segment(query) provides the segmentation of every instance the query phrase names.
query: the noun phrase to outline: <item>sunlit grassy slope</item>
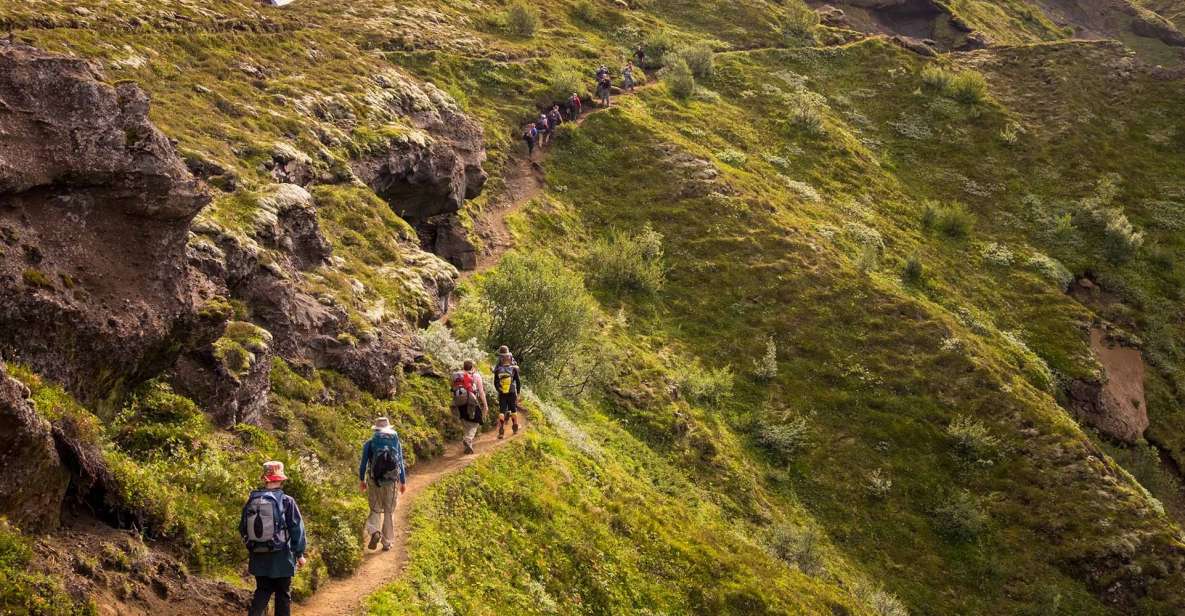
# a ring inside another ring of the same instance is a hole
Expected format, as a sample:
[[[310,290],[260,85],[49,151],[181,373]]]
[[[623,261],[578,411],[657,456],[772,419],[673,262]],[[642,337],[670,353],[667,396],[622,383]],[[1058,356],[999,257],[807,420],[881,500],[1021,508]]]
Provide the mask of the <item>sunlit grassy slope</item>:
[[[303,150],[333,182],[346,179],[345,161],[405,127],[367,98],[376,73],[435,83],[485,126],[494,196],[501,189],[498,172],[516,151],[515,129],[553,89],[557,74],[622,62],[636,43],[661,30],[678,46],[701,41],[716,48],[715,69],[685,101],[660,84],[562,134],[545,164],[547,190],[511,221],[524,248],[557,256],[592,277],[588,246],[613,230],[651,225],[664,236],[669,282],[654,296],[621,295],[597,288],[604,351],[616,375],[605,388],[580,401],[531,403],[536,434],[433,490],[415,515],[409,574],[369,603],[377,613],[570,613],[899,614],[897,600],[914,614],[1175,614],[1185,607],[1185,554],[1174,482],[1142,466],[1135,477],[1114,461],[1131,453],[1078,426],[1058,402],[1067,381],[1096,375],[1086,330],[1103,318],[1140,341],[1148,359],[1149,437],[1178,462],[1185,461],[1182,295],[1185,201],[1182,88],[1133,70],[1122,49],[1107,43],[1058,42],[1061,33],[1029,3],[951,2],[960,19],[1009,47],[927,61],[879,39],[821,48],[781,36],[786,7],[765,1],[649,0],[626,10],[605,2],[549,2],[533,39],[507,35],[501,2],[300,1],[281,12],[245,3],[0,3],[2,20],[31,44],[100,59],[110,80],[134,79],[153,95],[153,118],[187,153],[234,169],[242,188],[219,198],[206,215],[231,228],[254,208],[250,195],[271,181],[258,167],[279,141]],[[229,470],[277,453],[317,461],[315,494],[339,537],[350,533],[349,456],[375,403],[331,373],[301,377],[281,365],[274,373],[274,434],[202,435],[211,448],[231,451]],[[323,275],[327,288],[347,273],[378,289],[407,232],[365,188],[336,185],[315,189],[323,224],[344,262]],[[443,435],[454,435],[432,381],[416,378],[387,409],[429,454]],[[981,73],[987,94],[958,100],[922,78],[926,65]],[[735,378],[726,396],[689,400],[686,375],[728,367]],[[1082,307],[1063,292],[1072,275],[1088,274],[1117,298],[1105,306]],[[1144,241],[1133,251],[1089,213],[1097,205],[1122,212]],[[235,562],[223,537],[200,552],[215,571]],[[777,376],[754,374],[770,339],[776,348]],[[980,448],[961,447],[959,425],[982,429]],[[129,467],[145,472],[159,461],[145,458]],[[392,285],[391,304],[413,303]],[[195,486],[213,495],[237,486]],[[230,519],[220,509],[204,521]]]

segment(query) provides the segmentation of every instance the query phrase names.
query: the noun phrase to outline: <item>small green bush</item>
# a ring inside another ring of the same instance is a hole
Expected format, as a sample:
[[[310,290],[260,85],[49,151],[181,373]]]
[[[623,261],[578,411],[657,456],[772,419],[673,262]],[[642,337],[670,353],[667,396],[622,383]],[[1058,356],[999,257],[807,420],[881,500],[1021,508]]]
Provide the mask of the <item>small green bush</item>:
[[[733,371],[730,366],[724,366],[708,369],[697,360],[682,367],[678,378],[680,391],[692,402],[702,404],[718,405],[731,396],[734,379]]]
[[[786,44],[790,46],[801,44],[810,44],[815,42],[815,30],[819,26],[820,20],[818,13],[803,3],[796,0],[790,0],[782,16],[782,34]]]
[[[513,35],[526,38],[533,37],[540,24],[539,10],[533,5],[523,0],[516,0],[507,9],[506,18],[507,28]]]
[[[982,460],[989,460],[995,455],[999,448],[1000,442],[983,423],[969,416],[959,414],[948,426],[946,432],[951,441],[956,454],[967,462],[976,462]]]
[[[771,336],[766,340],[766,347],[764,355],[759,359],[754,361],[754,375],[759,379],[765,381],[770,381],[777,377],[778,373],[778,361],[776,340]]]
[[[976,497],[966,490],[959,490],[948,495],[944,502],[938,505],[933,512],[937,530],[947,538],[956,541],[971,541],[978,537],[987,527],[989,523],[989,518],[987,513],[983,511]]]
[[[759,436],[761,443],[784,459],[789,460],[810,443],[812,436],[812,427],[805,417],[795,417],[786,422],[778,423],[765,423],[760,427]]]
[[[815,528],[784,523],[771,527],[766,534],[766,543],[773,555],[811,577],[819,577],[827,572],[822,551],[823,540],[821,532]]]
[[[706,79],[712,76],[714,69],[714,52],[711,47],[705,44],[700,44],[685,48],[680,52],[680,56],[687,64],[696,79]]]
[[[588,96],[587,84],[585,78],[580,71],[565,67],[556,67],[549,73],[547,84],[546,99],[538,102],[545,104],[567,101],[574,92],[583,98]]]
[[[583,22],[592,24],[597,23],[599,19],[599,15],[597,7],[590,0],[581,0],[573,6],[573,16],[578,20]]]
[[[645,54],[646,60],[646,65],[642,68],[658,68],[664,66],[665,62],[669,59],[668,54],[675,49],[675,43],[673,38],[667,31],[659,29],[652,32],[642,43],[642,49]]]
[[[27,286],[44,289],[53,289],[54,285],[44,273],[36,269],[30,268],[23,271],[22,276],[24,282]]]
[[[647,224],[638,234],[615,230],[606,238],[598,238],[589,249],[588,266],[592,283],[616,293],[625,292],[654,293],[661,289],[665,281],[666,267],[663,261],[663,236]]]
[[[914,255],[908,258],[902,273],[902,280],[908,284],[915,285],[921,284],[925,278],[924,265],[918,256]]]
[[[964,104],[976,104],[984,102],[987,98],[988,92],[988,84],[983,75],[977,71],[965,70],[958,73],[954,76],[944,90],[946,96]]]
[[[665,81],[671,94],[677,98],[682,99],[687,99],[695,92],[696,86],[695,79],[691,69],[686,61],[680,57],[668,62],[668,67],[665,77]]]
[[[923,85],[938,92],[945,92],[954,77],[953,73],[935,64],[928,64],[923,67],[920,75]]]
[[[334,515],[325,523],[325,527],[318,535],[320,554],[326,565],[329,574],[334,577],[345,577],[351,575],[360,566],[362,559],[362,549],[355,529],[340,516]]]
[[[715,155],[717,159],[724,163],[737,168],[744,167],[748,160],[748,156],[744,154],[744,153],[734,149],[729,149],[717,153]]]
[[[872,498],[876,500],[883,500],[891,494],[893,482],[890,476],[878,467],[866,475],[864,485],[866,493]]]
[[[923,212],[921,221],[924,229],[934,229],[951,238],[964,238],[969,235],[974,225],[974,217],[963,204],[956,202],[944,205],[928,202]]]

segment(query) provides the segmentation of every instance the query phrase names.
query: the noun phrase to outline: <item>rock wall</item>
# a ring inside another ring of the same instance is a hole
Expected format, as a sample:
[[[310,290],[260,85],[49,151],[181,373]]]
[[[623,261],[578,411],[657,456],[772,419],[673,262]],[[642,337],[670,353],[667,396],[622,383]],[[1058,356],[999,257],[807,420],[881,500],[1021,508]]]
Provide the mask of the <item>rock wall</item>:
[[[30,531],[50,530],[58,526],[62,502],[70,479],[58,457],[49,422],[37,415],[28,399],[30,392],[24,385],[7,375],[4,365],[0,363],[0,440],[0,466],[4,471],[0,476],[0,517],[6,517],[20,528]]]
[[[186,265],[186,242],[190,221],[210,199],[204,187],[192,177],[170,143],[148,120],[148,97],[133,84],[107,85],[86,61],[48,55],[25,45],[0,44],[0,297],[0,352],[8,359],[29,363],[39,372],[61,382],[83,401],[108,398],[114,391],[159,372],[173,362],[179,342],[217,335],[198,315]]]

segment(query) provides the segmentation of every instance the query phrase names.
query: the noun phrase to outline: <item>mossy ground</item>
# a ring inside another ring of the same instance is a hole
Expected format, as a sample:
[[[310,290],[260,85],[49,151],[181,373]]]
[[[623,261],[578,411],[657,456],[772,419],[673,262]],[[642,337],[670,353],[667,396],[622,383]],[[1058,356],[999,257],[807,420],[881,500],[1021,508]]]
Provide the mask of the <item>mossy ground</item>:
[[[1181,89],[1129,70],[1117,48],[1105,43],[1057,42],[1064,34],[1028,2],[950,2],[952,13],[1009,47],[928,61],[877,39],[832,47],[718,53],[714,72],[687,101],[652,87],[560,135],[546,164],[548,190],[509,222],[527,250],[553,253],[593,279],[587,251],[597,238],[649,224],[666,238],[667,285],[649,297],[598,290],[605,350],[617,373],[610,388],[538,420],[539,434],[436,488],[416,513],[408,576],[370,603],[376,613],[480,613],[623,612],[827,613],[836,605],[865,614],[881,584],[918,614],[1169,614],[1182,605],[1181,529],[1142,488],[1170,500],[1179,484],[1151,479],[1133,449],[1096,446],[1056,401],[1061,383],[1095,375],[1086,329],[1105,318],[1142,342],[1148,358],[1149,437],[1179,462],[1185,459],[1185,326],[1180,319],[1185,183]],[[535,38],[512,37],[503,27],[499,4],[300,1],[284,12],[233,2],[175,8],[188,22],[132,4],[89,3],[86,19],[63,5],[3,4],[4,21],[36,45],[103,59],[111,79],[136,79],[154,96],[153,118],[184,150],[235,169],[245,188],[217,200],[210,215],[231,227],[251,219],[251,194],[270,181],[260,166],[278,140],[294,144],[329,172],[399,126],[366,105],[364,83],[393,66],[442,88],[485,125],[494,176],[515,153],[517,126],[553,95],[551,75],[622,63],[634,46],[661,29],[678,45],[701,41],[721,50],[780,47],[783,10],[774,2],[648,1],[631,11],[566,0],[548,5]],[[430,455],[457,430],[440,400],[440,382],[413,377],[395,401],[376,401],[331,372],[302,376],[278,359],[273,368],[272,426],[226,434],[204,427],[176,456],[200,456],[225,478],[194,477],[197,508],[174,510],[178,528],[229,528],[237,502],[263,458],[277,456],[296,468],[295,490],[311,516],[349,534],[362,500],[350,491],[354,450],[378,412],[393,416],[417,455]],[[357,277],[403,317],[417,301],[388,269],[409,231],[366,189],[336,185],[318,187],[319,217],[345,266],[322,275],[326,293]],[[1146,235],[1139,251],[1119,255],[1086,210],[1108,177],[1118,189],[1108,202]],[[985,75],[987,99],[967,104],[927,87],[920,74],[926,61]],[[819,528],[823,572],[770,556],[775,529]],[[732,394],[708,405],[670,394],[696,366],[734,370]],[[947,429],[957,416],[981,422],[1000,445],[983,459],[962,458]],[[1066,295],[1050,258],[1103,284],[1110,302],[1086,307]],[[961,202],[974,221],[965,234],[948,234],[923,224],[926,208]],[[228,530],[191,542],[212,571],[236,563]],[[139,458],[115,443],[106,449],[133,487],[165,453]],[[771,452],[764,429],[805,425],[802,447]],[[1105,591],[1136,570],[1150,583],[1116,600]],[[361,126],[327,145],[312,127],[333,134],[345,108]],[[752,374],[772,337],[778,351],[777,377]],[[307,95],[321,106],[315,119],[292,103]],[[921,274],[906,282],[901,273],[911,258]],[[357,548],[314,532],[314,541]]]

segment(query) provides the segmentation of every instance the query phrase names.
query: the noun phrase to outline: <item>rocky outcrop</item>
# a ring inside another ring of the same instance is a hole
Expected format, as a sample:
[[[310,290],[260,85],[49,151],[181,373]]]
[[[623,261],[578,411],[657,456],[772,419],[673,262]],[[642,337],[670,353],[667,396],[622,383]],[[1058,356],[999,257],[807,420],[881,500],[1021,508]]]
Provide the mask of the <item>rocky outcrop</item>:
[[[206,413],[220,426],[227,427],[242,423],[258,425],[266,411],[270,389],[270,372],[272,357],[270,333],[248,322],[232,322],[227,326],[225,335],[212,345],[181,355],[171,374],[171,382],[180,393],[194,400],[200,400]]]
[[[60,513],[69,478],[59,459],[52,436],[50,423],[36,414],[29,400],[29,388],[6,374],[4,365],[0,363],[0,438],[0,466],[4,471],[0,476],[0,517],[5,517],[26,531],[40,531],[58,527]]]
[[[1120,441],[1133,444],[1141,440],[1149,425],[1143,384],[1145,367],[1141,352],[1137,349],[1123,346],[1111,338],[1101,329],[1097,328],[1091,330],[1091,347],[1102,369],[1101,378],[1096,380],[1075,380],[1069,385],[1068,392],[1071,409],[1077,417],[1107,435]]]
[[[169,142],[148,120],[148,97],[133,84],[107,85],[91,65],[81,60],[49,55],[22,45],[0,44],[0,297],[0,350],[6,357],[28,363],[40,373],[61,382],[83,401],[109,397],[114,391],[160,372],[173,362],[180,344],[216,335],[198,315],[186,266],[185,249],[190,220],[210,200],[205,187],[194,179]]]
[[[475,198],[482,190],[488,177],[482,166],[486,157],[481,126],[463,113],[449,96],[431,84],[420,86],[393,72],[375,76],[375,90],[371,98],[383,101],[386,108],[410,125],[405,132],[386,138],[385,142],[351,163],[355,175],[386,200],[396,212],[432,240],[423,244],[426,250],[436,249],[436,238],[446,238],[442,245],[449,253],[440,255],[459,267],[473,267],[477,263],[466,256],[476,252],[453,214],[460,211],[465,199]]]

